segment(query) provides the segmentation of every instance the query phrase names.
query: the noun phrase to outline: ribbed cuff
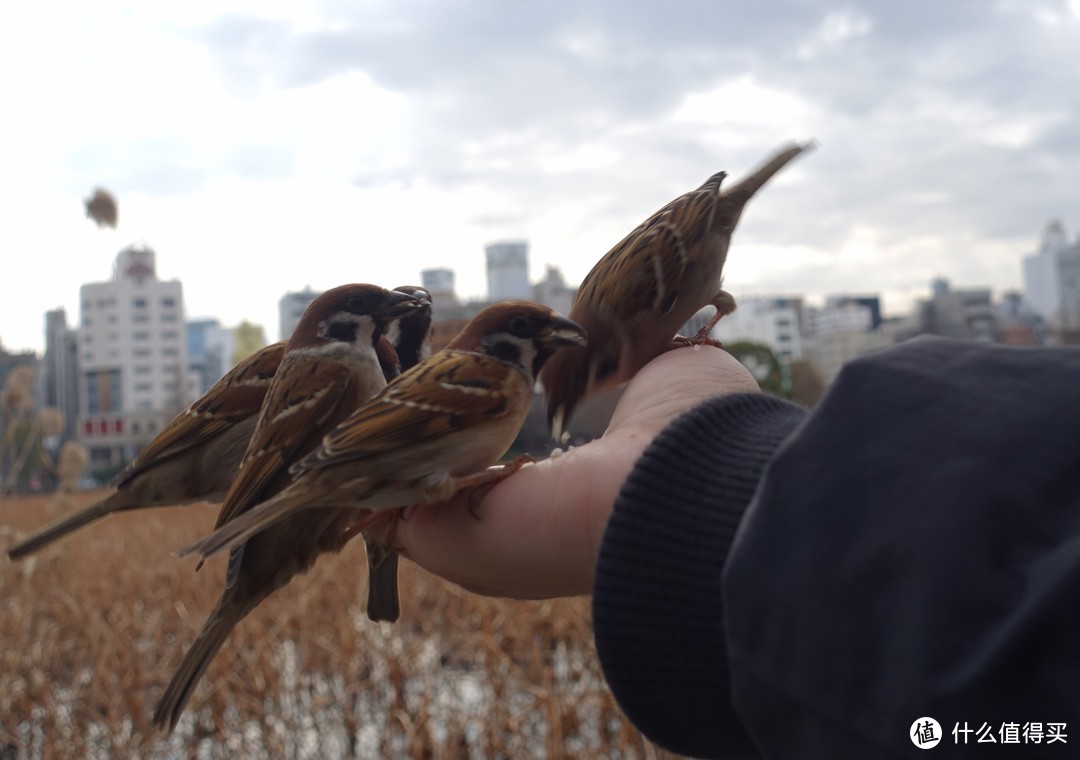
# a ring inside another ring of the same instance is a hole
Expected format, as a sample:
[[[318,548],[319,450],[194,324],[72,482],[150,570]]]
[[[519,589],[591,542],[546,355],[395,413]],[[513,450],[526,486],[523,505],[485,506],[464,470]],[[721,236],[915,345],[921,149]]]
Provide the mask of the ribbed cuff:
[[[654,440],[636,464],[617,499],[600,548],[593,599],[594,628],[599,659],[611,690],[629,719],[652,740],[670,750],[699,757],[753,756],[752,744],[733,711],[724,641],[721,572],[740,520],[755,491],[763,470],[780,444],[807,415],[803,409],[771,396],[741,393],[708,401],[673,422]]]

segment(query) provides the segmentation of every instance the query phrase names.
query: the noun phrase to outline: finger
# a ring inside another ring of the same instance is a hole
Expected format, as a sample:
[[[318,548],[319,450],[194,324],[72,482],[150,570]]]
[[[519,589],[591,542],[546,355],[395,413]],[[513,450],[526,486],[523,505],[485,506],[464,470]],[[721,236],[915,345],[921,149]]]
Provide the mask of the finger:
[[[622,484],[645,447],[674,417],[713,396],[725,393],[759,390],[751,374],[725,351],[706,347],[693,347],[666,352],[641,370],[627,388],[617,406],[606,436],[556,457],[521,469],[497,485],[479,502],[479,521],[469,514],[466,498],[458,498],[442,505],[424,505],[410,509],[408,520],[398,524],[395,540],[416,563],[471,590],[490,595],[523,598],[543,598],[591,593],[596,556],[606,521]]]
[[[412,508],[407,519],[398,524],[394,542],[405,550],[408,557],[427,569],[467,588],[478,589],[490,595],[535,599],[591,593],[597,548],[611,505],[641,449],[617,437],[579,447],[556,458],[524,467],[494,487],[480,502],[477,511],[479,521],[468,513],[467,499],[460,497],[441,505],[424,505]]]
[[[706,346],[694,346],[667,351],[653,360],[639,371],[627,387],[614,412],[608,431],[614,431],[626,426],[633,426],[647,433],[656,434],[674,418],[712,397],[738,392],[759,392],[759,386],[751,373],[733,356],[726,351]]]

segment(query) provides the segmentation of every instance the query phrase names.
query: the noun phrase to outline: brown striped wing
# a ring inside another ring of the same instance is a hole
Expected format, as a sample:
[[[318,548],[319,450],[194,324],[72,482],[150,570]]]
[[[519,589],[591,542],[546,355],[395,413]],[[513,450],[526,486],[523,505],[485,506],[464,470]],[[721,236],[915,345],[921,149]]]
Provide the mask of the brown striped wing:
[[[575,304],[588,304],[613,318],[616,322],[646,312],[656,316],[665,315],[672,309],[677,299],[676,284],[683,280],[687,268],[691,266],[693,249],[703,244],[712,224],[724,171],[711,177],[698,189],[677,198],[643,222],[602,258],[586,277],[575,299]],[[571,319],[577,319],[572,309]]]
[[[310,446],[338,408],[352,380],[351,374],[345,365],[331,359],[309,359],[303,362],[283,367],[267,398],[244,460],[231,487],[217,519],[216,528],[273,494],[267,492],[277,476],[285,474],[290,463],[303,453],[304,446]]]
[[[283,357],[285,344],[281,342],[267,346],[238,364],[201,397],[173,419],[170,423],[117,479],[116,486],[121,486],[160,462],[183,453],[215,437],[234,425],[258,413]]]
[[[438,439],[458,431],[498,420],[518,411],[521,388],[525,382],[518,372],[499,362],[476,353],[445,350],[401,376],[370,402],[359,409],[324,438],[322,446],[293,469],[295,473],[344,461],[361,459]]]

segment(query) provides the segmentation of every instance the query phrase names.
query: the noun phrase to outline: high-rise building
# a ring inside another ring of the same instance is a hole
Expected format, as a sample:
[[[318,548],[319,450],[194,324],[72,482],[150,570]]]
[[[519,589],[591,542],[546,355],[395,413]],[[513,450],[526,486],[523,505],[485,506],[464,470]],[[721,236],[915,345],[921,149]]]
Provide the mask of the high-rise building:
[[[916,306],[914,318],[914,334],[931,334],[964,339],[970,339],[986,342],[995,342],[997,338],[997,319],[992,302],[991,290],[987,288],[954,289],[945,278],[936,278],[931,285],[933,295],[930,299],[919,301]]]
[[[182,286],[179,281],[159,281],[155,274],[155,252],[143,243],[124,248],[117,256],[112,281],[82,285],[79,337],[79,408],[78,437],[89,451],[91,468],[99,471],[117,468],[135,456],[189,400]]]
[[[222,327],[219,320],[211,318],[187,321],[186,328],[188,367],[196,383],[196,395],[201,396],[233,366],[232,357],[235,349],[234,330]]]
[[[549,307],[564,315],[569,315],[577,289],[567,286],[561,271],[556,266],[548,265],[544,279],[533,285],[533,291],[532,300]]]
[[[492,302],[511,299],[530,299],[532,294],[528,278],[528,243],[524,241],[504,241],[490,244],[486,246],[488,289],[488,300]]]
[[[78,413],[78,331],[68,327],[64,308],[47,311],[45,317],[44,396],[45,405],[58,408],[63,417],[62,441],[75,438]]]
[[[1024,258],[1023,263],[1024,288],[1028,303],[1034,311],[1057,330],[1080,330],[1080,239],[1070,245],[1067,241],[1064,227],[1060,221],[1054,220],[1047,224],[1037,252]]]
[[[232,332],[233,348],[230,365],[230,369],[268,344],[262,326],[243,320]]]
[[[291,336],[308,305],[320,295],[322,291],[316,291],[307,285],[303,291],[285,293],[279,301],[279,340],[288,340]]]
[[[431,294],[434,312],[436,321],[454,318],[461,318],[459,312],[461,304],[455,292],[455,279],[454,270],[447,268],[432,268],[421,270],[421,284]]]
[[[807,332],[806,353],[826,383],[831,383],[844,365],[860,356],[888,347],[895,342],[900,323],[884,321],[881,314],[880,297],[875,295],[855,295],[843,294],[828,296],[824,307],[807,309]]]

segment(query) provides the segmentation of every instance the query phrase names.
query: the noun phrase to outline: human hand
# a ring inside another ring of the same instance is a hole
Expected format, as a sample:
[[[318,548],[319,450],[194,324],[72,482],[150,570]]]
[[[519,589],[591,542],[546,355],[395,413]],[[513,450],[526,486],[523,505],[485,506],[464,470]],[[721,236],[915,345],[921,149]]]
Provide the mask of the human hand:
[[[628,385],[603,437],[517,471],[490,490],[475,508],[480,520],[470,515],[465,494],[443,504],[411,506],[397,523],[392,543],[408,557],[426,569],[479,594],[531,599],[588,594],[592,592],[598,548],[613,504],[632,467],[654,437],[679,415],[713,396],[760,390],[752,375],[728,352],[708,347],[688,347],[665,352],[641,369]]]

